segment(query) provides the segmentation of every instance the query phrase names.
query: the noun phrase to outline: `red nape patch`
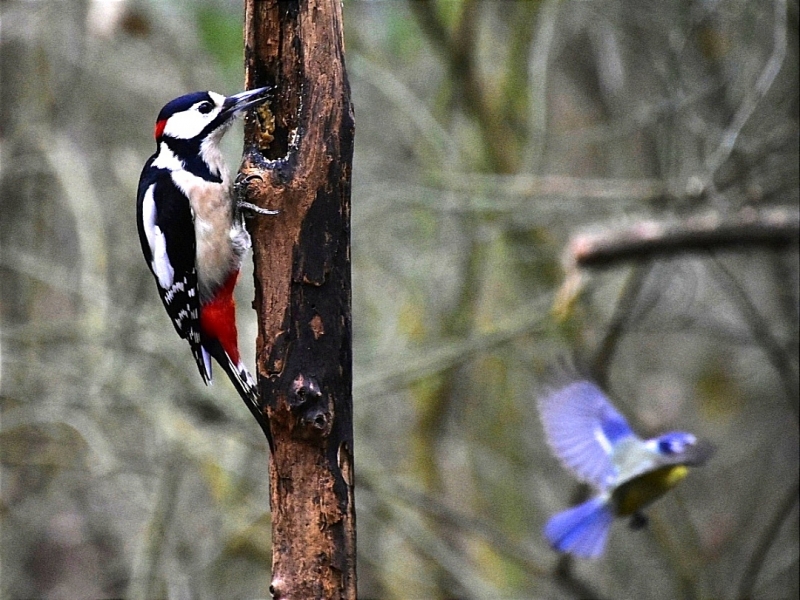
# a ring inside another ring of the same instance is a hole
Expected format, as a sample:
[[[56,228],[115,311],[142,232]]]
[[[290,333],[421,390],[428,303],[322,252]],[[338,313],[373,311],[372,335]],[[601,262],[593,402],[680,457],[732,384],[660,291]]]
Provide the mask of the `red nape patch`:
[[[156,140],[160,139],[163,133],[164,129],[166,125],[166,119],[163,119],[156,122],[154,134]]]
[[[227,353],[234,365],[238,365],[240,358],[238,347],[238,337],[235,319],[235,304],[233,296],[233,292],[238,276],[238,270],[230,275],[228,279],[212,300],[201,307],[200,322],[201,331],[206,336],[219,341],[223,349]]]

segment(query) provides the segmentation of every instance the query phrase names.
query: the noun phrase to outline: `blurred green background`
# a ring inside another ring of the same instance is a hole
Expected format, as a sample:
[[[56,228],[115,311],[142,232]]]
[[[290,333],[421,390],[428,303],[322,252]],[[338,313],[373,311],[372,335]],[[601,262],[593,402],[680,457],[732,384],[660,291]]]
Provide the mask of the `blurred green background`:
[[[678,222],[710,211],[723,219],[746,208],[798,210],[798,2],[606,0],[372,2],[344,1],[347,61],[357,122],[352,195],[354,367],[359,593],[364,599],[705,598],[798,598],[798,250],[748,246],[619,264],[605,270],[565,272],[568,240],[585,231],[606,231],[648,219]],[[5,598],[267,598],[270,556],[266,442],[227,380],[204,388],[185,343],[173,334],[139,250],[135,229],[135,193],[140,167],[153,151],[152,128],[160,106],[177,95],[206,88],[229,95],[242,89],[242,5],[236,1],[0,1],[0,597]],[[642,435],[685,428],[716,443],[717,456],[651,509],[651,527],[637,533],[618,523],[601,561],[564,561],[547,547],[540,533],[545,519],[585,493],[548,453],[534,404],[549,369],[566,356],[587,365]],[[239,289],[241,344],[252,365],[255,331],[251,277]],[[229,164],[235,169],[241,149],[240,127],[225,138]]]

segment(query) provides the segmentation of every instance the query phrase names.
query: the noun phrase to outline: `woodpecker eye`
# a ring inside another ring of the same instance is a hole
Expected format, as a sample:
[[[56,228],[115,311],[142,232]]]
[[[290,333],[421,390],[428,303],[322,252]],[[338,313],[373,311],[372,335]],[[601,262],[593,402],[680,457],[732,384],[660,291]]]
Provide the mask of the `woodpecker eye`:
[[[198,107],[199,112],[204,113],[202,114],[207,114],[213,110],[214,106],[211,102],[207,101],[203,101]]]

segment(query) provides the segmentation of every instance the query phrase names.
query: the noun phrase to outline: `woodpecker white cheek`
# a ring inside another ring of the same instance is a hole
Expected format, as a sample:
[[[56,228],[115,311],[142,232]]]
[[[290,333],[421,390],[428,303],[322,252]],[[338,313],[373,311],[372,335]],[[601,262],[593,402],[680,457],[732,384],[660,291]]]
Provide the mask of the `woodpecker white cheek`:
[[[216,117],[219,112],[219,107],[205,114],[195,110],[191,110],[179,113],[170,117],[167,121],[163,132],[166,136],[178,139],[192,139],[199,135],[205,128]]]

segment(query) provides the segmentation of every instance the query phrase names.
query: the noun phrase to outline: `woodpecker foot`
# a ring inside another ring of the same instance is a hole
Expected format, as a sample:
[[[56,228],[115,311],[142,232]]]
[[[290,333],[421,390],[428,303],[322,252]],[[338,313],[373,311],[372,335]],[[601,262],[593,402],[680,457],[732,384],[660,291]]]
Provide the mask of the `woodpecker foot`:
[[[274,215],[279,214],[280,210],[274,210],[262,208],[244,199],[248,197],[247,190],[252,181],[258,180],[263,182],[263,178],[257,174],[244,175],[243,173],[239,173],[234,183],[233,189],[237,199],[237,210],[246,210],[253,214],[264,215]]]
[[[281,212],[278,210],[274,210],[266,209],[259,207],[254,204],[247,202],[240,201],[237,206],[241,209],[244,209],[260,215],[275,215]]]

